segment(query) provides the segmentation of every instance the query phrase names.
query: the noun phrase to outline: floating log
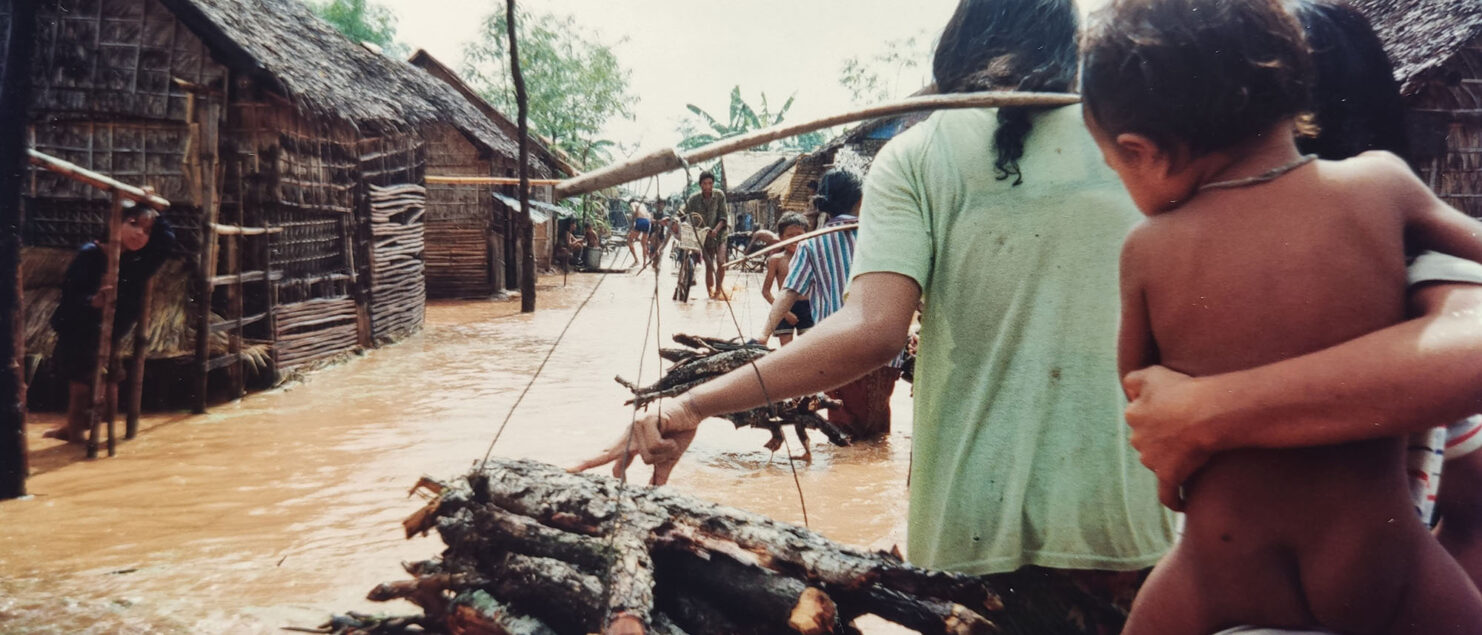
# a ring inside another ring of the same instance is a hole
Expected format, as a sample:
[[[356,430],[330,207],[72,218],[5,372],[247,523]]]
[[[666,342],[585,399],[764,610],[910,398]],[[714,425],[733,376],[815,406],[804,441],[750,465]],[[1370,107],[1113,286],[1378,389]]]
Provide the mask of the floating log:
[[[403,632],[551,633],[615,632],[620,625],[653,633],[855,633],[851,621],[870,613],[925,633],[962,635],[997,632],[992,620],[1006,609],[982,578],[920,569],[887,552],[869,552],[840,545],[806,529],[659,488],[625,486],[606,476],[570,473],[535,461],[494,459],[484,467],[444,485],[425,478],[418,485],[437,492],[435,499],[405,522],[408,537],[436,530],[446,546],[439,559],[406,565],[412,579],[380,585],[369,596],[374,600],[405,598],[422,607],[423,615],[398,618],[407,630],[368,630],[366,624],[339,617],[334,633]]]

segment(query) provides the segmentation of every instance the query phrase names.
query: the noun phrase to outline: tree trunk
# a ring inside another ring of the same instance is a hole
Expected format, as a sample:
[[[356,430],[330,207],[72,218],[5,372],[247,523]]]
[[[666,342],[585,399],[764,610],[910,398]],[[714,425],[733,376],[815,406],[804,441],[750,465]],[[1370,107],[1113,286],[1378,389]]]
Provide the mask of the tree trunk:
[[[20,261],[22,216],[20,204],[21,189],[26,163],[26,117],[30,96],[30,69],[35,37],[35,2],[12,3],[3,61],[3,76],[0,80],[0,131],[0,500],[26,495],[25,483],[28,473],[27,446],[25,434],[25,384],[23,370],[24,347]]]

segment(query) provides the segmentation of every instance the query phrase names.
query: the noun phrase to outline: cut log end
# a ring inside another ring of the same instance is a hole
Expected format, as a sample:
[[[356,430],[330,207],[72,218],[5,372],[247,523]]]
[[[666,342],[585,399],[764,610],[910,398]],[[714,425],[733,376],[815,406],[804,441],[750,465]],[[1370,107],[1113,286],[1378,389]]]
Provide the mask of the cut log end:
[[[615,614],[604,631],[604,635],[646,635],[646,627],[644,620],[632,614],[624,612]]]
[[[838,610],[832,599],[823,591],[809,586],[801,595],[789,618],[788,626],[803,635],[821,635],[837,632]]]

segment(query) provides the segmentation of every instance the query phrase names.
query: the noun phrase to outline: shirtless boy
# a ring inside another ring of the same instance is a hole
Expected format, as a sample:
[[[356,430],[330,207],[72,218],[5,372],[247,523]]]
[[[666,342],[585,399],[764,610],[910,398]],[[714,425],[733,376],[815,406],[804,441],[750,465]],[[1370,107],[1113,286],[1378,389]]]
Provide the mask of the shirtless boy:
[[[1310,63],[1300,28],[1276,0],[1113,0],[1087,33],[1083,92],[1087,122],[1106,159],[1148,218],[1128,235],[1122,254],[1123,313],[1118,351],[1121,374],[1157,363],[1197,376],[1249,368],[1325,348],[1405,319],[1405,248],[1429,248],[1474,260],[1482,259],[1482,225],[1440,202],[1394,155],[1370,152],[1342,162],[1314,161],[1297,153],[1292,133],[1308,102]],[[1155,569],[1133,606],[1126,633],[1203,634],[1242,624],[1289,628],[1322,628],[1345,633],[1482,633],[1482,595],[1421,525],[1414,522],[1404,475],[1402,438],[1299,450],[1246,450],[1218,455],[1185,486],[1186,530],[1180,543]]]
[[[652,217],[642,201],[632,201],[631,208],[630,229],[626,236],[626,242],[636,267],[641,269],[647,266],[647,258],[648,254],[647,245],[652,223]],[[641,259],[639,253],[641,249],[643,255]]]
[[[782,283],[787,277],[798,244],[794,243],[768,258],[764,280],[761,290],[762,295],[769,305],[775,303],[774,290],[780,291]],[[782,345],[790,343],[795,334],[800,335],[814,324],[808,299],[800,296],[791,309],[783,317],[783,323],[773,330]],[[778,221],[777,225],[781,240],[789,240],[805,233],[808,220],[802,215],[794,212],[786,214]]]

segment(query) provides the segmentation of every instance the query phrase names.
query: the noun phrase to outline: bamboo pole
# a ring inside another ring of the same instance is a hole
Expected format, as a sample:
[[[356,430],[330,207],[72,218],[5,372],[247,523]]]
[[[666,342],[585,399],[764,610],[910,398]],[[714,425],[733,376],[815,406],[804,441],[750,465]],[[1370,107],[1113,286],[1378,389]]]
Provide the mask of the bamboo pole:
[[[815,237],[843,231],[857,229],[859,222],[850,222],[826,227],[781,241],[765,248],[725,263],[723,267],[730,267],[744,262],[750,259],[763,257],[786,247]]]
[[[117,191],[122,197],[159,210],[167,209],[170,205],[169,201],[143,189],[125,184],[107,176],[86,169],[61,159],[44,154],[33,149],[27,149],[30,163],[80,182],[105,190]]]
[[[97,458],[99,429],[108,392],[107,387],[111,380],[107,375],[111,364],[112,338],[117,296],[118,271],[122,245],[119,239],[122,222],[122,203],[125,198],[122,192],[115,190],[111,194],[111,201],[107,239],[105,249],[106,265],[98,293],[103,295],[102,317],[100,326],[96,360],[97,364],[92,376],[92,407],[90,415],[90,428],[86,448],[87,459]]]
[[[517,185],[521,182],[517,177],[469,176],[430,176],[425,176],[425,183],[430,184],[502,186]],[[553,186],[561,183],[561,179],[529,179],[530,185]]]
[[[793,136],[848,123],[913,112],[934,110],[1032,106],[1051,107],[1078,103],[1081,96],[1073,94],[995,91],[974,93],[922,96],[868,107],[800,123],[785,123],[719,141],[682,153],[672,148],[659,150],[624,162],[596,170],[562,181],[556,188],[556,199],[568,198],[651,176]]]
[[[136,437],[142,406],[142,393],[143,377],[149,341],[148,334],[153,293],[153,278],[145,282],[141,303],[141,312],[135,327],[133,359],[130,377],[130,392],[124,439],[130,440]]]

